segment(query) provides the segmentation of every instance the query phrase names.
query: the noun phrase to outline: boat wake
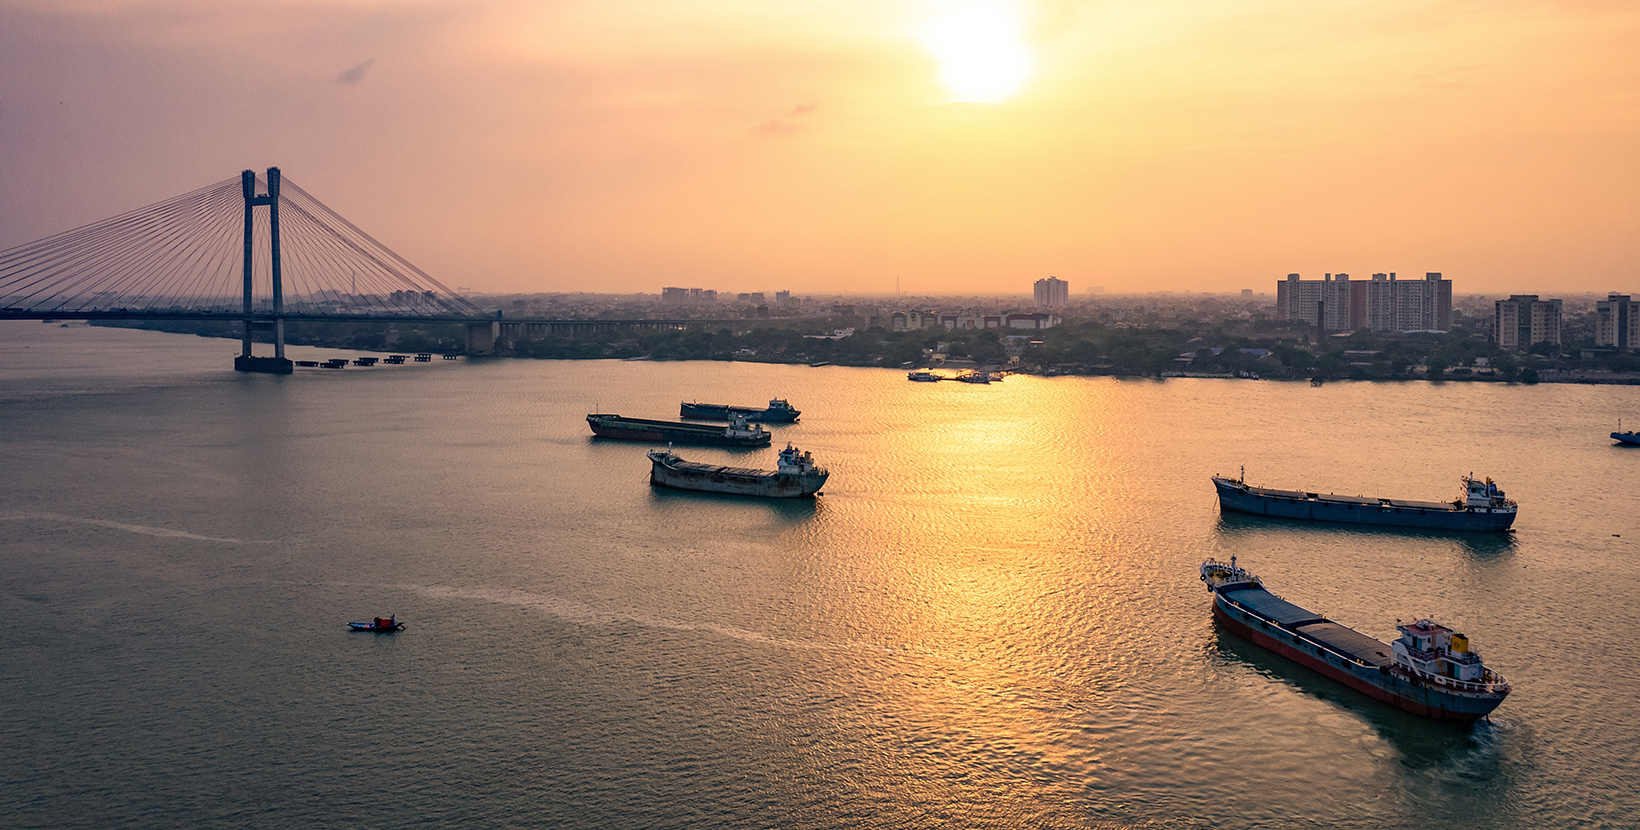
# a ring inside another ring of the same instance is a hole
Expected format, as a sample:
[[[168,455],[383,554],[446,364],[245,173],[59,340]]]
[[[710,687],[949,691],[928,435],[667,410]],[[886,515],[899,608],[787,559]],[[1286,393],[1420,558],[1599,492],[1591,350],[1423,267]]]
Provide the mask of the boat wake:
[[[274,544],[273,540],[250,540],[207,536],[177,530],[137,525],[44,512],[32,513],[0,513],[0,521],[56,521],[91,525],[156,537],[188,539],[233,544]]]

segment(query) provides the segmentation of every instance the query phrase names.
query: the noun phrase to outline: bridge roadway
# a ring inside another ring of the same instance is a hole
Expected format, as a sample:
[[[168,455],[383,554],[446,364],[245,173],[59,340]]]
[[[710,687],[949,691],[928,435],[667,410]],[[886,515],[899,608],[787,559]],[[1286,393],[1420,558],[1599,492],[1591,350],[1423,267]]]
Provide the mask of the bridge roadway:
[[[639,318],[617,319],[565,318],[506,318],[499,311],[494,315],[441,315],[385,312],[364,314],[350,313],[274,313],[270,311],[251,312],[125,309],[47,311],[35,309],[2,308],[0,320],[191,320],[251,323],[258,326],[271,326],[281,319],[287,322],[348,323],[370,322],[459,324],[466,326],[467,354],[481,355],[492,353],[504,330],[521,330],[526,333],[541,333],[571,337],[625,329],[678,330],[702,326],[746,325],[753,322],[763,325],[788,325],[803,318]]]

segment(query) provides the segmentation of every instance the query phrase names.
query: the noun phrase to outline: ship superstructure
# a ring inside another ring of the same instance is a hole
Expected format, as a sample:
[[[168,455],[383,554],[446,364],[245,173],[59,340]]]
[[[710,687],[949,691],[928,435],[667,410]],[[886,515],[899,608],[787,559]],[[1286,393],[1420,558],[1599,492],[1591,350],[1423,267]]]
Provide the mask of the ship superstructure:
[[[1208,558],[1200,567],[1201,578],[1214,595],[1214,616],[1233,633],[1380,700],[1417,714],[1444,720],[1473,721],[1493,711],[1511,691],[1509,681],[1487,668],[1464,636],[1428,618],[1396,625],[1402,636],[1389,644],[1290,602],[1268,591],[1259,577],[1238,566],[1234,557],[1227,563]]]

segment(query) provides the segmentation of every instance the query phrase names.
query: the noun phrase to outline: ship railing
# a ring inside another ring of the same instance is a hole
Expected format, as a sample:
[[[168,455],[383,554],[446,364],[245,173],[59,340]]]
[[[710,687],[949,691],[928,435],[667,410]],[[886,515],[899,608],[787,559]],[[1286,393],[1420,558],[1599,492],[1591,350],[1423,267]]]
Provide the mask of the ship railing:
[[[1468,681],[1441,675],[1424,672],[1416,672],[1416,676],[1434,685],[1447,687],[1462,691],[1481,693],[1492,693],[1509,688],[1509,683],[1501,678],[1494,681]],[[1485,677],[1499,677],[1489,670],[1485,672]]]

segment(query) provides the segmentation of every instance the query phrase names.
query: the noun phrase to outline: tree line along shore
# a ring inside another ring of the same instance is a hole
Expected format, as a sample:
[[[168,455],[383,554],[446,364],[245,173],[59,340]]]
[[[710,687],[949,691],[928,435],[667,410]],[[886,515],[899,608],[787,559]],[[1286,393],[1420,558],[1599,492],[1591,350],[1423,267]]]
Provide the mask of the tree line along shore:
[[[559,359],[737,360],[751,362],[896,368],[984,368],[1034,374],[1162,377],[1171,375],[1364,380],[1430,379],[1517,382],[1640,383],[1640,353],[1595,348],[1594,343],[1536,344],[1526,354],[1502,350],[1471,326],[1456,323],[1451,331],[1381,334],[1368,330],[1328,336],[1318,345],[1313,327],[1277,321],[1229,320],[1192,326],[1146,326],[1070,319],[1048,330],[926,329],[895,331],[874,327],[848,331],[825,321],[746,321],[746,327],[602,333],[596,336],[504,336],[495,353],[499,357]],[[460,353],[464,347],[464,329],[458,324],[315,323],[287,323],[287,344],[373,351]],[[238,339],[238,323],[182,321],[105,321],[97,324]]]

